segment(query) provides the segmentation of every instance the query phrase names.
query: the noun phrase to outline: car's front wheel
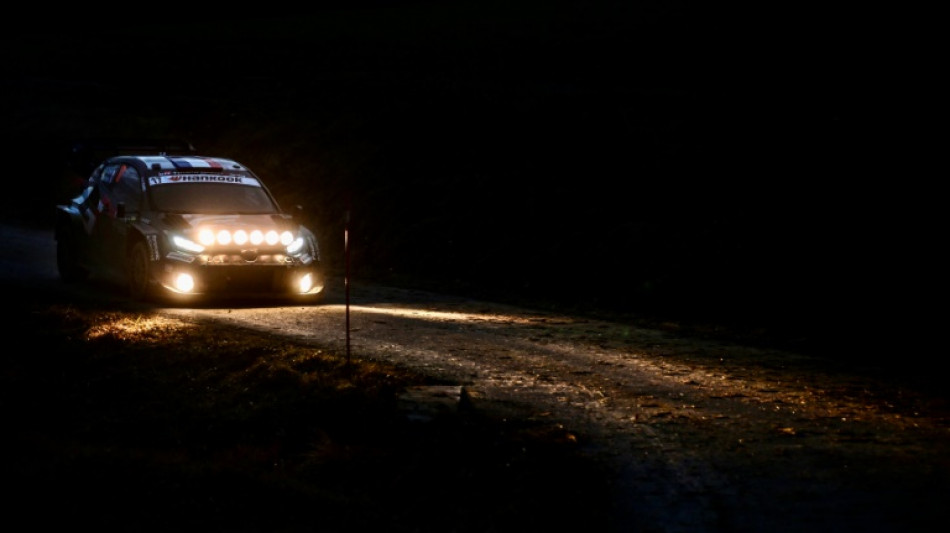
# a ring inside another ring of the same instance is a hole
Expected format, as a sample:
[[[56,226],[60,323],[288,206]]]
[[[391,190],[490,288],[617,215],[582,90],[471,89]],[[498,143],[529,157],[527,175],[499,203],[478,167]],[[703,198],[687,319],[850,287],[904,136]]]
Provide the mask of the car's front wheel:
[[[145,242],[139,241],[134,244],[129,253],[128,262],[127,274],[129,294],[132,299],[138,301],[146,300],[150,297],[151,289],[150,263],[147,248]]]

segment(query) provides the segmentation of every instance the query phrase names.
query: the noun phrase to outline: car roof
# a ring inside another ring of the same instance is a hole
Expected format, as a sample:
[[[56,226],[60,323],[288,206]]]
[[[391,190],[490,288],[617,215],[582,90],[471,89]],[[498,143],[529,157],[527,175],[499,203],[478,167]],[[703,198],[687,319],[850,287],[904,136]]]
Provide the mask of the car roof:
[[[124,155],[110,158],[105,162],[119,162],[134,163],[146,170],[154,172],[163,171],[173,171],[182,172],[193,171],[199,172],[232,171],[250,173],[249,169],[240,163],[229,158],[202,156],[190,156],[156,155],[148,154],[146,155]]]

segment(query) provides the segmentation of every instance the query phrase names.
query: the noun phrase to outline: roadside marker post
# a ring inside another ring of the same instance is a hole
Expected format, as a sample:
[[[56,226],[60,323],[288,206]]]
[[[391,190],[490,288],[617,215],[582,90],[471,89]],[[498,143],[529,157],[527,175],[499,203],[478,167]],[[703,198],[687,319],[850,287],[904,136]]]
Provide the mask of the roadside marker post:
[[[344,242],[345,272],[344,276],[345,296],[345,302],[346,356],[346,362],[348,366],[350,362],[350,284],[349,280],[350,272],[349,237],[350,211],[348,207],[345,213]]]

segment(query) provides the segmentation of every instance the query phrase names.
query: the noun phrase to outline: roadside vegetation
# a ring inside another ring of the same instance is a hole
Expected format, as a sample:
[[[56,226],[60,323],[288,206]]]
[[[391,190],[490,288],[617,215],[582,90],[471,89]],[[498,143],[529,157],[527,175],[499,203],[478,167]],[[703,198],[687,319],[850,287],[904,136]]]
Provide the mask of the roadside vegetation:
[[[260,334],[210,323],[185,323],[139,310],[99,309],[38,302],[7,324],[30,348],[10,351],[2,368],[0,412],[6,425],[4,480],[9,519],[16,516],[37,527],[81,524],[102,531],[339,531],[348,530],[425,531],[528,531],[555,528],[603,530],[609,504],[605,473],[583,457],[584,438],[542,421],[492,419],[474,408],[420,420],[408,416],[398,397],[408,386],[432,384],[425,376]]]

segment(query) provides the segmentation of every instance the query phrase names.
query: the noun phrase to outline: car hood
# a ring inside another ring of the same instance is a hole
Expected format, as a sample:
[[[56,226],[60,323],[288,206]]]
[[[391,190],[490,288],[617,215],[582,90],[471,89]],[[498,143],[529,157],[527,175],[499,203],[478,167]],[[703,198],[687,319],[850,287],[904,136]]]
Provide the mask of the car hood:
[[[249,232],[256,229],[261,231],[278,230],[294,230],[296,226],[289,217],[279,214],[185,214],[179,215],[168,215],[165,220],[171,226],[183,231],[207,228],[214,230],[225,229],[232,231],[243,229]]]

